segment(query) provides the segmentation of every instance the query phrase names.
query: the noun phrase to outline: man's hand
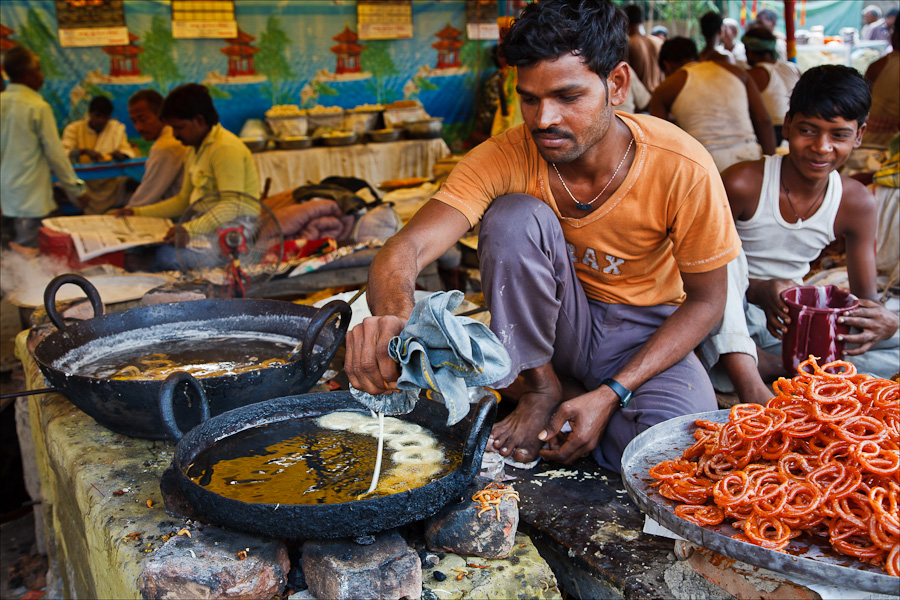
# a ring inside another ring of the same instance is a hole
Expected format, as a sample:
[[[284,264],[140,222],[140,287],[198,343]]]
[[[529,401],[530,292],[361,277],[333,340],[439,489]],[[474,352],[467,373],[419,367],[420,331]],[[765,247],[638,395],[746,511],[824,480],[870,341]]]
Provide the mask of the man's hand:
[[[119,218],[131,216],[135,214],[133,208],[124,208],[118,209],[112,211],[113,216]]]
[[[373,394],[378,394],[396,391],[396,383],[400,375],[399,365],[388,355],[388,342],[402,331],[405,325],[405,321],[395,316],[372,316],[365,319],[348,332],[346,339],[345,370],[351,385],[355,388]]]
[[[189,233],[181,226],[174,226],[168,230],[163,240],[164,243],[171,245],[177,248],[184,248],[189,241],[190,237]],[[131,209],[122,209],[126,211]]]
[[[890,337],[897,331],[900,320],[897,315],[876,301],[865,299],[860,299],[858,308],[846,313],[838,319],[839,323],[859,329],[860,333],[839,336],[839,340],[850,344],[857,344],[860,346],[843,351],[845,355],[860,355],[864,353],[877,343]]]
[[[91,161],[95,162],[99,162],[102,158],[101,154],[91,149],[81,149],[80,153],[87,156]]]
[[[549,448],[541,450],[540,454],[545,458],[557,462],[568,464],[593,450],[598,444],[612,415],[618,407],[619,398],[611,388],[602,386],[596,390],[562,403],[556,411],[545,430],[538,435],[539,439],[548,443]],[[560,430],[567,421],[573,430],[567,434],[561,434]]]
[[[761,307],[765,312],[767,319],[767,329],[775,338],[782,339],[783,334],[787,331],[787,327],[790,322],[787,305],[781,300],[780,293],[784,290],[798,286],[795,282],[785,279],[772,279],[770,280],[752,280],[747,293],[748,301]]]
[[[113,160],[119,162],[119,161],[123,161],[129,159],[130,157],[124,153],[117,150],[114,150],[111,155]]]

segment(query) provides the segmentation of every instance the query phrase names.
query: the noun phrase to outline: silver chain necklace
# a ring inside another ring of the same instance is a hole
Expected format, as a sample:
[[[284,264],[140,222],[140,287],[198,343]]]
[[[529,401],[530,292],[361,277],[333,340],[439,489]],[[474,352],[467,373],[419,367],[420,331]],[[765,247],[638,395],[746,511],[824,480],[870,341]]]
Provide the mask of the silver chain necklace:
[[[559,178],[564,188],[575,203],[576,207],[580,210],[586,211],[591,209],[594,202],[602,196],[602,195],[610,185],[626,160],[628,154],[634,142],[634,137],[630,141],[625,153],[609,181],[607,183],[595,197],[587,203],[579,202],[574,196],[563,179],[555,163],[551,163]]]

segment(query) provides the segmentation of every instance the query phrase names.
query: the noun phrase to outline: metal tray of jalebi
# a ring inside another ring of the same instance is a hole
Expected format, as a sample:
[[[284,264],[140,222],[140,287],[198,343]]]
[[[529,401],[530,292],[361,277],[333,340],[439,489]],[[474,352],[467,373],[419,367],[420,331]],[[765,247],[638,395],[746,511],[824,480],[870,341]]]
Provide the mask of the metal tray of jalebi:
[[[673,532],[692,542],[730,558],[803,580],[869,592],[897,595],[899,579],[892,577],[879,568],[835,552],[826,540],[805,534],[793,539],[784,551],[776,551],[734,539],[730,536],[741,532],[724,522],[719,525],[700,527],[673,514],[677,503],[662,496],[650,484],[655,481],[647,472],[660,461],[681,458],[682,452],[696,442],[693,436],[695,420],[702,419],[722,423],[728,422],[729,410],[721,410],[678,417],[651,427],[632,440],[625,450],[622,461],[622,477],[627,492],[641,510]]]

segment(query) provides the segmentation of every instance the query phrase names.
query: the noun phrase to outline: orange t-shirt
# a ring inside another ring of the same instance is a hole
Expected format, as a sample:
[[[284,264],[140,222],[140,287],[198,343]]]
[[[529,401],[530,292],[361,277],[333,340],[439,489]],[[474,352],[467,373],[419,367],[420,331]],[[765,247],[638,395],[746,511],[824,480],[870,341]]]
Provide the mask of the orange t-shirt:
[[[552,208],[559,218],[570,255],[587,297],[604,302],[643,306],[682,303],[684,294],[680,271],[691,273],[711,272],[739,255],[740,240],[735,229],[723,184],[711,156],[698,142],[671,123],[650,116],[616,113],[630,128],[636,144],[635,159],[624,182],[600,208],[582,218],[562,217],[548,186],[549,164],[540,156],[526,127],[518,126],[475,147],[457,165],[434,198],[460,210],[474,227],[494,198],[511,193],[525,193],[541,199]]]

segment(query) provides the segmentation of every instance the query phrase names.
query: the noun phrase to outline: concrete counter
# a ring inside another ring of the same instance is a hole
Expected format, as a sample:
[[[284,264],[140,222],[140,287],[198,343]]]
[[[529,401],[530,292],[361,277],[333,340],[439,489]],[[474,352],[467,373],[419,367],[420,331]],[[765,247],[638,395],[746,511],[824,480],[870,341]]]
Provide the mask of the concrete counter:
[[[162,473],[171,463],[174,445],[168,442],[137,439],[115,433],[101,426],[59,394],[28,396],[28,408],[36,462],[40,480],[46,542],[51,568],[59,578],[59,593],[66,598],[140,598],[140,574],[153,552],[184,527],[183,521],[166,515],[159,484]],[[42,337],[38,329],[20,332],[16,339],[16,355],[23,364],[28,389],[45,388],[44,379],[30,352]],[[259,546],[258,538],[235,532],[235,537],[245,537],[247,546]]]

